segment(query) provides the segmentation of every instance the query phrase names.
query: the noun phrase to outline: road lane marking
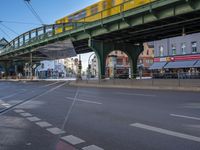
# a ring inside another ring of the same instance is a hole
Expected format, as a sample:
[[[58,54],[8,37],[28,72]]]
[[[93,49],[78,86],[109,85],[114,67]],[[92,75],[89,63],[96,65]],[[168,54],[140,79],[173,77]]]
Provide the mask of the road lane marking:
[[[163,134],[172,136],[180,138],[189,140],[197,142],[200,142],[200,137],[198,137],[190,135],[177,132],[173,131],[160,128],[156,127],[143,124],[139,123],[133,123],[135,124],[131,124],[130,126],[139,128],[155,132]]]
[[[200,120],[200,118],[196,117],[188,116],[175,114],[170,114],[170,116],[183,118],[196,120]]]
[[[22,92],[19,92],[5,96],[1,97],[1,101],[3,99],[6,99],[12,97],[21,93]]]
[[[77,98],[76,101],[81,102],[89,103],[94,104],[100,105],[103,104],[99,102],[86,100],[80,99]],[[73,100],[75,99],[71,97],[66,97],[66,99],[74,101]]]
[[[59,81],[56,82],[42,86],[42,87],[46,87],[59,83]]]
[[[156,95],[143,94],[137,93],[132,93],[118,92],[114,93],[117,94],[123,95],[136,96],[140,96],[151,97],[155,97]]]
[[[37,125],[41,127],[49,127],[53,125],[49,123],[44,121],[39,121],[41,122],[36,122]]]
[[[7,103],[5,103],[1,104],[1,105],[7,108],[11,107],[11,105]]]
[[[17,113],[22,113],[26,111],[19,109],[15,109],[17,110],[13,110]]]
[[[55,135],[62,134],[66,132],[56,127],[52,127],[54,128],[47,128],[46,130]]]
[[[42,120],[41,119],[37,117],[27,117],[28,120],[34,122]]]
[[[79,144],[85,142],[85,141],[79,138],[72,135],[68,135],[68,136],[61,137],[62,140],[63,138],[63,140],[68,142],[69,143],[73,145]]]
[[[81,149],[86,150],[105,150],[95,145],[89,145],[91,146],[84,147]]]
[[[29,113],[20,113],[20,115],[24,117],[28,117],[33,116]]]

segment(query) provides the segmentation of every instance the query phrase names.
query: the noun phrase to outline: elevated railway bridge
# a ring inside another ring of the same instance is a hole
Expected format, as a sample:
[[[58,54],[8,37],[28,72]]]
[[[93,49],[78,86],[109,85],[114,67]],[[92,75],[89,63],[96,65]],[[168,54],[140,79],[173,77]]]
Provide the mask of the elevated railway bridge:
[[[105,63],[107,55],[114,50],[121,50],[128,55],[131,63],[132,75],[136,73],[137,65],[137,59],[139,55],[143,50],[143,42],[152,41],[177,36],[184,34],[189,34],[199,32],[200,28],[200,0],[158,0],[123,12],[123,9],[126,2],[109,9],[116,9],[118,13],[109,17],[103,18],[103,11],[94,15],[98,15],[101,19],[91,22],[74,22],[59,24],[46,25],[26,32],[9,42],[7,46],[0,50],[0,62],[7,72],[8,68],[11,64],[24,64],[28,62],[32,65],[33,64],[43,60],[75,56],[77,54],[79,54],[94,51],[97,55],[99,67],[99,77],[102,78],[105,76]],[[63,29],[61,33],[56,33],[57,28],[61,28]],[[70,30],[66,30],[69,26]]]

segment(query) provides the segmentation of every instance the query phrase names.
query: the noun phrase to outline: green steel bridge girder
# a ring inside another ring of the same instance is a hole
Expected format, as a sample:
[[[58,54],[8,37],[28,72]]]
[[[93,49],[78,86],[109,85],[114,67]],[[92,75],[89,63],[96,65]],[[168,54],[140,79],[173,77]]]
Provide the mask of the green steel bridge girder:
[[[157,22],[161,22],[166,19],[175,17],[179,17],[179,15],[181,15],[200,11],[200,1],[198,0],[159,0],[157,1],[156,1],[150,5],[145,5],[141,7],[124,12],[121,13],[104,19],[87,24],[77,29],[64,33],[64,37],[65,36],[69,35],[69,32],[70,32],[70,35],[74,41],[77,41],[87,39],[91,37],[96,37],[120,31],[126,30],[132,28],[136,28],[136,30],[138,26],[142,26],[147,24],[150,23]],[[166,26],[173,26],[177,24],[187,22],[187,20],[183,21],[181,21],[176,23],[166,22]],[[152,29],[157,28],[157,26],[153,27],[151,27]],[[199,18],[198,16],[194,21]],[[138,32],[140,31],[136,31],[136,33]],[[120,41],[120,36],[119,39]]]
[[[130,64],[131,70],[131,77],[134,78],[136,77],[137,69],[137,62],[139,54],[143,51],[143,44],[136,45],[128,43],[119,43],[109,42],[97,40],[89,39],[89,43],[88,44],[90,47],[95,53],[97,57],[98,62],[99,74],[99,78],[102,79],[106,77],[105,73],[106,59],[110,52],[114,51],[115,50],[120,50],[124,52],[128,56]]]

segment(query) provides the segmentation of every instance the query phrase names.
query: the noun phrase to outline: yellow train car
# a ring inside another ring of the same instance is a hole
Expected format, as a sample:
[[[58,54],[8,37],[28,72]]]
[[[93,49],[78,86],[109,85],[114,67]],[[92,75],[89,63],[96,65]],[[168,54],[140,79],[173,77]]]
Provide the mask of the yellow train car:
[[[79,22],[90,22],[102,19],[110,16],[115,15],[121,12],[122,11],[126,11],[149,3],[156,0],[100,0],[100,1],[83,9],[78,11],[74,13],[64,17],[56,21],[56,24],[62,23]],[[63,32],[63,29],[58,27],[56,30],[56,33],[60,33]],[[68,26],[64,29],[67,30],[73,29],[73,27],[72,26]]]

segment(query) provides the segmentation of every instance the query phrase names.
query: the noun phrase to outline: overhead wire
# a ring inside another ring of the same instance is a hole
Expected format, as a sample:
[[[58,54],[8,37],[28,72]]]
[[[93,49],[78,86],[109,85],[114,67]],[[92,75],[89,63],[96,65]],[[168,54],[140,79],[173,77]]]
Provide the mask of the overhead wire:
[[[15,31],[9,27],[0,22],[0,25],[4,27],[5,28],[18,36],[19,34]]]
[[[38,13],[35,11],[30,2],[30,0],[24,0],[24,4],[25,3],[27,7],[37,19],[43,26],[44,24],[44,23]]]
[[[11,40],[11,38],[0,26],[0,31],[5,35]]]
[[[7,23],[18,24],[22,24],[35,25],[41,25],[38,23],[26,22],[16,21],[12,21],[0,20],[0,24],[2,22]]]

